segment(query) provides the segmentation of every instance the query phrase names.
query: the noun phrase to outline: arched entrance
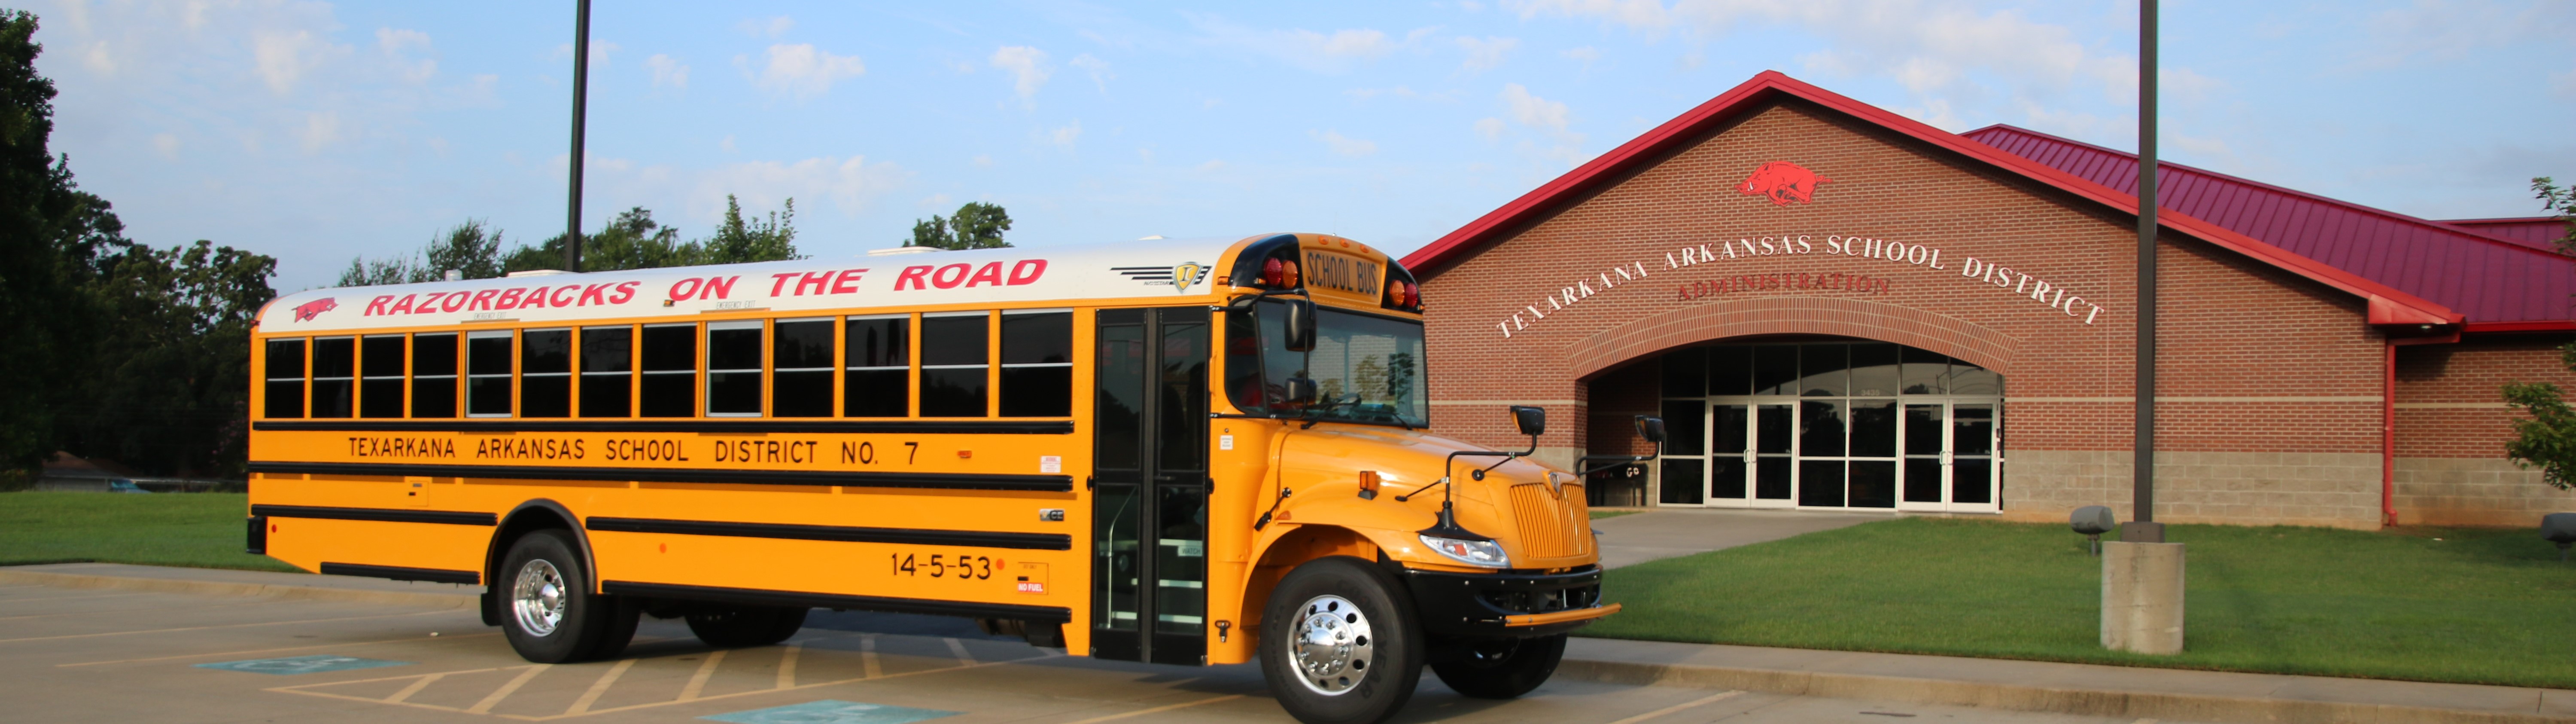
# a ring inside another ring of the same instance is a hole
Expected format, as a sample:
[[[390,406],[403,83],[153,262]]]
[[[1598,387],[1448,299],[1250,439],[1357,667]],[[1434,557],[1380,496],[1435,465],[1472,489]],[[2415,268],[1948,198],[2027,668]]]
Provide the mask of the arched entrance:
[[[1888,342],[1837,339],[1719,343],[1670,350],[1661,358],[1660,406],[1672,434],[1660,461],[1657,500],[1660,504],[1721,507],[1999,512],[2003,463],[2003,377],[1992,370],[1938,353]]]

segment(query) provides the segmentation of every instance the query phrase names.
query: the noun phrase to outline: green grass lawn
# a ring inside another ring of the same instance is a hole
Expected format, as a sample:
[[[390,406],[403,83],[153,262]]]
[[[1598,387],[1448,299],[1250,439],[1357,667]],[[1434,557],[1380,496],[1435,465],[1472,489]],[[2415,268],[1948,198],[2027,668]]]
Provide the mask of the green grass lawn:
[[[1581,631],[1586,636],[2511,685],[2576,689],[2576,566],[2558,563],[2556,550],[2530,530],[2408,529],[2379,533],[2295,527],[2170,526],[2167,539],[2187,544],[2186,653],[2156,657],[2110,652],[2098,646],[2100,563],[2065,526],[1931,518],[1900,518],[1739,548],[1640,564],[1607,572],[1605,598],[1625,604],[1625,611]]]
[[[271,558],[244,553],[247,494],[227,493],[154,494],[148,495],[52,492],[0,493],[0,565],[72,562],[107,562],[196,567],[289,571],[296,570]]]
[[[1596,520],[1634,514],[1642,511],[1634,510],[1604,510],[1594,509],[1589,511],[1589,518]]]

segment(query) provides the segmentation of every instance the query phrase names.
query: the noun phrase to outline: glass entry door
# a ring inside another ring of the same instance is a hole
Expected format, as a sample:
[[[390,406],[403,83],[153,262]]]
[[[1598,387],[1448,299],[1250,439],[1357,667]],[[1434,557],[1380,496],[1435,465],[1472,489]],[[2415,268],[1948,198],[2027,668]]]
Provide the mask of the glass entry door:
[[[1798,508],[1997,512],[2001,479],[2001,378],[1987,369],[1936,354],[1892,344],[1836,342],[1713,346],[1669,352],[1663,360],[1663,412],[1673,436],[1663,450],[1660,504],[1745,508]]]
[[[1093,609],[1091,656],[1107,659],[1193,665],[1205,664],[1206,509],[1209,486],[1207,416],[1210,312],[1204,307],[1103,310],[1098,315],[1095,421]]]
[[[1990,402],[1952,402],[1918,403],[1910,401],[1905,406],[1903,493],[1897,507],[1903,510],[1977,512],[1998,512],[2001,464],[1996,454],[2000,447],[2001,429],[1997,417],[1997,404]]]

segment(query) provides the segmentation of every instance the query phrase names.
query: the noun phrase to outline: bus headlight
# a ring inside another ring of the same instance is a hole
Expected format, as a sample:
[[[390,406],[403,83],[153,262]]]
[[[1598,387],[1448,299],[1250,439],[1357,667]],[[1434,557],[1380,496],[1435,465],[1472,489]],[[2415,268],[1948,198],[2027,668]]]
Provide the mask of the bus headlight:
[[[1418,537],[1428,547],[1449,558],[1470,565],[1493,568],[1510,568],[1507,555],[1497,541],[1488,540],[1473,540],[1441,537],[1425,534]]]

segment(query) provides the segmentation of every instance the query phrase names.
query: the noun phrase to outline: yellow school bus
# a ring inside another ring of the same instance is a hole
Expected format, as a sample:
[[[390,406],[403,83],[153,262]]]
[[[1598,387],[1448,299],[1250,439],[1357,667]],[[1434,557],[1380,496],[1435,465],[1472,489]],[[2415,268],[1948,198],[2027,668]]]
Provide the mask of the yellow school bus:
[[[972,251],[889,250],[848,258],[313,290],[281,297],[261,313],[253,340],[249,548],[311,572],[484,585],[482,616],[531,662],[617,657],[643,615],[682,619],[709,646],[758,646],[788,639],[814,607],[964,616],[1077,655],[1185,666],[1260,661],[1281,704],[1306,722],[1378,722],[1403,705],[1426,665],[1462,694],[1502,698],[1529,692],[1553,673],[1567,632],[1619,609],[1600,600],[1598,556],[1578,475],[1429,433],[1419,287],[1384,252],[1342,237],[1282,233],[1235,239]],[[1545,425],[1538,408],[1515,408],[1516,424],[1533,436]],[[1661,422],[1640,418],[1640,432],[1660,441]]]

